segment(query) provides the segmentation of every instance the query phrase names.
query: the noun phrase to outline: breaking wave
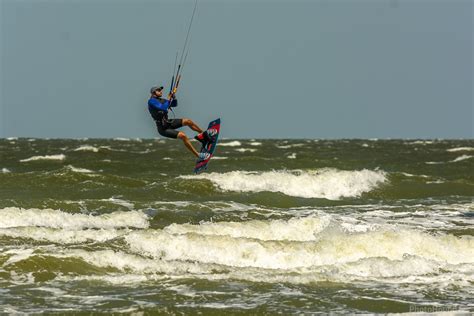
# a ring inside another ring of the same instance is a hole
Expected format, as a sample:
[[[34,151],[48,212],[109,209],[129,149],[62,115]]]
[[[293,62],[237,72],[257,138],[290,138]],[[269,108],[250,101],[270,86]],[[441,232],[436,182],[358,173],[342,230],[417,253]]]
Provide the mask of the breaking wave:
[[[462,155],[452,160],[446,162],[440,161],[436,161],[424,162],[427,164],[439,164],[452,163],[461,161],[469,159],[473,157],[474,157],[474,156],[468,155]]]
[[[66,167],[68,168],[68,169],[73,172],[80,173],[94,173],[94,171],[88,169],[82,168],[78,168],[71,165],[70,165]]]
[[[190,233],[194,233],[207,236],[229,236],[235,238],[250,238],[268,241],[273,240],[306,241],[313,241],[317,239],[316,235],[323,231],[330,223],[330,216],[323,216],[321,217],[316,217],[294,218],[287,220],[257,221],[259,220],[243,222],[228,222],[204,223],[200,225],[182,224],[172,224],[166,227],[163,231],[173,234],[181,235]]]
[[[86,151],[95,152],[95,153],[99,152],[99,148],[93,146],[87,145],[83,145],[79,147],[73,150],[76,151]]]
[[[142,212],[136,211],[130,211],[124,212],[120,211],[96,216],[88,214],[76,213],[67,213],[59,210],[47,209],[25,209],[13,207],[0,209],[0,228],[37,227],[41,227],[73,229],[83,229],[88,228],[105,229],[131,227],[136,228],[147,228],[149,225],[148,220],[148,216]]]
[[[452,152],[467,151],[474,151],[474,147],[455,147],[457,148],[453,148],[447,149],[448,152]]]
[[[150,278],[175,276],[184,277],[194,276],[210,279],[234,278],[262,282],[280,282],[305,283],[326,280],[348,282],[355,280],[377,279],[388,282],[406,282],[408,277],[412,282],[427,283],[441,278],[449,283],[469,278],[474,272],[474,238],[470,236],[457,237],[452,235],[440,234],[433,235],[423,231],[384,224],[380,224],[368,230],[358,231],[349,227],[352,221],[337,215],[322,214],[286,220],[255,220],[244,222],[207,222],[194,225],[188,224],[172,224],[162,229],[149,229],[147,219],[142,213],[132,211],[111,213],[109,218],[79,214],[62,214],[58,211],[32,210],[27,214],[36,219],[30,221],[29,225],[41,227],[20,227],[15,223],[4,223],[11,214],[2,209],[0,235],[18,238],[29,238],[63,244],[120,239],[120,248],[104,249],[93,251],[63,247],[49,248],[35,252],[26,249],[5,253],[4,265],[10,265],[36,255],[64,258],[75,258],[100,268],[111,268],[121,273],[114,275],[112,283],[143,282]],[[62,230],[55,227],[70,228],[68,220],[77,215],[86,216],[77,218],[78,225],[73,228],[102,228],[99,230]],[[144,229],[133,230],[117,228],[134,226]],[[98,278],[106,282],[102,275],[90,275],[91,279]],[[33,214],[45,214],[46,220],[41,220]],[[27,216],[21,216],[22,221],[26,221]],[[18,213],[18,209],[9,209]]]
[[[231,235],[217,235],[207,234],[210,230],[205,228],[203,234],[199,227],[196,231],[183,234],[176,234],[166,230],[151,231],[151,230],[133,232],[125,236],[126,241],[134,253],[168,261],[191,261],[208,264],[215,264],[236,267],[248,267],[266,269],[280,269],[287,270],[347,264],[369,259],[381,261],[389,260],[394,261],[403,261],[409,257],[421,258],[427,261],[433,261],[443,265],[449,264],[454,265],[467,263],[474,264],[474,239],[470,237],[457,237],[450,235],[435,236],[412,230],[380,230],[361,233],[349,233],[338,230],[333,231],[329,230],[318,235],[315,241],[299,241],[287,240],[283,233],[275,237],[281,240],[266,240],[257,238],[235,237]],[[309,236],[314,235],[314,227],[310,227],[305,231]],[[263,231],[267,224],[261,224]],[[410,271],[407,275],[414,272]]]
[[[473,157],[474,156],[467,155],[464,155],[460,156],[449,162],[457,162],[469,159]]]
[[[190,179],[205,179],[210,181],[221,190],[241,192],[279,192],[291,196],[309,198],[324,198],[332,200],[336,200],[347,197],[357,197],[376,188],[387,181],[386,173],[382,171],[373,171],[365,169],[358,171],[346,171],[334,169],[323,169],[315,171],[277,171],[259,172],[237,171],[222,173],[212,173],[189,176],[181,176],[181,178]]]
[[[14,238],[29,238],[37,241],[58,243],[61,244],[68,244],[92,242],[104,242],[122,236],[128,232],[128,230],[104,229],[88,229],[84,230],[74,229],[61,229],[45,227],[16,227],[14,228],[0,228],[0,236],[4,236]]]
[[[236,150],[236,151],[244,153],[245,152],[256,152],[257,150],[258,149],[250,148],[239,148],[237,149]]]
[[[240,146],[242,145],[240,141],[232,141],[228,142],[224,142],[219,144],[219,146],[236,147]]]
[[[42,160],[55,160],[62,161],[66,159],[66,156],[63,154],[59,154],[55,155],[51,155],[39,156],[35,156],[25,159],[20,160],[20,162],[26,162]]]

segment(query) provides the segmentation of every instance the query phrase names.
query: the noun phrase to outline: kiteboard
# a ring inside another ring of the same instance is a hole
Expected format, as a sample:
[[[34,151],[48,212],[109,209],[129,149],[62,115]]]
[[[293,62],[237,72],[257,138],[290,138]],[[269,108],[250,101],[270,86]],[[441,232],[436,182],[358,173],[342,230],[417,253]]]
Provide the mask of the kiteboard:
[[[208,153],[210,154],[208,158],[203,160],[198,159],[194,169],[194,173],[199,173],[206,169],[208,164],[214,153],[216,148],[219,134],[220,130],[220,118],[210,122],[207,129],[208,134],[210,134],[210,141],[201,147],[200,153]]]

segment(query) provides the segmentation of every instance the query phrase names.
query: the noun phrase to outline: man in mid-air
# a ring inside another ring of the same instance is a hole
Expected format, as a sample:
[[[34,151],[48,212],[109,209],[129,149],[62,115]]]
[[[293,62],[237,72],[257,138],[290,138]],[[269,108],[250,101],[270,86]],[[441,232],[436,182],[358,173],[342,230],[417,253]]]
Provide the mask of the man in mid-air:
[[[162,98],[163,94],[163,86],[155,86],[150,89],[150,93],[151,95],[148,101],[148,109],[156,124],[159,134],[168,138],[180,138],[188,149],[200,160],[204,160],[209,158],[209,153],[206,152],[198,153],[191,143],[185,132],[175,130],[183,126],[188,126],[193,130],[200,133],[194,137],[196,139],[204,145],[208,142],[213,135],[209,135],[207,131],[205,132],[196,124],[190,119],[184,118],[180,118],[168,119],[168,110],[173,107],[177,107],[177,100],[173,94],[168,95],[168,99]]]

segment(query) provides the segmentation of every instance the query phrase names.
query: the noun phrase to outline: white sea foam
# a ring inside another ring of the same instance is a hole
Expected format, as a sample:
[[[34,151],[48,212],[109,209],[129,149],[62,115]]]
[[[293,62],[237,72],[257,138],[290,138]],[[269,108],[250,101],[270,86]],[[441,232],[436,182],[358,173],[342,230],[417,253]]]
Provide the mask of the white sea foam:
[[[453,148],[447,149],[448,152],[452,152],[467,151],[474,151],[474,147],[456,147],[458,148]]]
[[[387,181],[386,173],[382,171],[361,170],[357,171],[345,171],[333,169],[323,169],[316,171],[280,171],[258,172],[235,171],[224,173],[211,173],[180,177],[188,179],[205,179],[209,180],[220,189],[228,191],[247,192],[261,192],[265,191],[274,192],[280,192],[290,196],[309,198],[323,198],[335,200],[345,197],[355,197],[359,196],[363,193],[371,191]]]
[[[292,154],[287,156],[288,159],[296,159],[296,153],[292,153]]]
[[[126,200],[121,199],[113,197],[112,197],[108,199],[104,199],[101,201],[106,201],[111,202],[118,205],[123,206],[131,210],[134,208],[134,204]]]
[[[29,227],[5,226],[7,219],[18,215],[18,208],[0,209],[0,235],[15,238],[27,238],[67,245],[94,241],[103,242],[120,237],[120,248],[109,249],[88,247],[83,250],[68,246],[48,245],[44,247],[12,249],[0,249],[4,257],[3,266],[13,265],[34,256],[79,259],[93,266],[104,268],[113,268],[115,272],[84,275],[66,274],[57,276],[54,281],[93,280],[115,284],[140,283],[155,280],[183,278],[200,278],[210,280],[241,280],[276,283],[305,283],[321,281],[346,282],[382,282],[386,284],[412,284],[471,287],[474,273],[474,238],[470,236],[459,237],[451,235],[429,233],[418,229],[426,222],[417,222],[412,228],[400,225],[403,220],[439,221],[434,215],[440,215],[440,220],[447,216],[455,220],[460,213],[472,211],[473,203],[455,205],[411,206],[407,212],[400,212],[395,205],[392,210],[379,211],[380,205],[340,206],[332,215],[313,209],[313,215],[288,219],[254,220],[239,222],[206,222],[198,224],[172,224],[162,229],[148,229],[146,216],[138,212],[116,212],[108,215],[113,216],[121,213],[131,215],[120,221],[106,220],[104,216],[93,216],[55,211],[59,216],[50,216],[42,210],[27,212],[19,219],[23,221],[33,218]],[[129,230],[116,223],[143,222],[142,230]],[[370,211],[341,214],[345,208],[354,208]],[[165,201],[159,203],[191,205],[195,202],[177,201]],[[76,227],[69,225],[70,221],[82,221],[84,225]],[[209,206],[217,205],[222,202],[209,202]],[[241,205],[242,209],[255,206]],[[400,222],[388,222],[398,218]],[[374,225],[365,219],[373,219]]]
[[[11,171],[10,170],[6,168],[2,168],[1,172],[4,173],[10,173]]]
[[[305,146],[307,144],[300,143],[296,143],[298,144],[281,145],[276,145],[277,148],[281,149],[285,149],[301,147]]]
[[[220,160],[224,160],[228,159],[228,157],[222,156],[213,156],[212,159]]]
[[[253,146],[260,146],[263,144],[260,142],[251,142],[250,145]]]
[[[449,162],[457,162],[469,159],[473,157],[474,156],[467,155],[464,155],[460,156]]]
[[[222,236],[209,234],[209,228],[205,227],[202,232],[199,226],[192,233],[178,234],[171,233],[167,230],[159,231],[148,230],[132,232],[124,237],[132,251],[138,254],[158,258],[169,261],[179,260],[236,267],[249,267],[263,269],[275,269],[292,270],[296,269],[349,264],[363,260],[372,259],[378,261],[382,260],[403,261],[409,256],[414,256],[426,261],[433,261],[443,265],[474,264],[474,238],[469,236],[457,237],[450,235],[435,236],[412,230],[381,230],[358,233],[346,233],[338,230],[325,232],[315,241],[269,241],[244,237]],[[311,225],[298,234],[314,234],[314,229]],[[217,232],[217,227],[211,231]],[[391,274],[398,275],[399,271]]]
[[[400,211],[397,206],[383,206],[383,209],[376,205],[359,206],[358,212],[350,212],[356,207],[351,205],[347,211],[352,213],[350,217],[341,217],[345,223],[359,223],[367,225],[389,225],[389,227],[410,227],[425,231],[455,230],[468,229],[474,226],[474,217],[464,215],[473,211],[473,203],[460,204],[418,205],[404,206],[405,211]],[[342,206],[339,212],[342,213],[346,207]],[[394,211],[390,210],[393,207]]]
[[[69,165],[68,168],[70,170],[73,172],[80,173],[93,173],[94,171],[88,169],[82,168],[77,168],[71,165]]]
[[[436,180],[434,181],[427,181],[426,184],[441,184],[446,182],[442,180]]]
[[[438,164],[453,163],[469,159],[473,157],[474,157],[474,156],[468,155],[462,155],[452,160],[446,162],[440,161],[435,161],[425,162],[425,164]]]
[[[103,283],[107,283],[115,285],[122,285],[137,284],[149,281],[159,281],[164,279],[168,279],[169,277],[165,275],[153,274],[137,274],[111,273],[104,275],[82,275],[76,276],[62,275],[56,278],[56,280],[69,283],[72,282],[81,282],[85,281],[89,282],[91,281]],[[107,298],[103,296],[93,296],[92,295],[93,299],[90,298],[84,299],[84,304],[95,305],[102,300],[107,300]],[[143,315],[140,313],[129,313],[137,309],[132,308],[128,308],[123,310],[112,309],[107,312],[112,313],[124,313],[134,315]]]
[[[405,143],[405,144],[412,145],[417,145],[421,144],[422,145],[427,145],[434,144],[434,141],[422,140],[416,140],[418,141],[413,141]]]
[[[95,153],[99,151],[99,148],[93,146],[87,145],[83,145],[79,147],[73,150],[76,151],[86,151],[95,152]]]
[[[319,281],[349,282],[354,281],[378,281],[392,283],[429,284],[442,280],[443,284],[459,284],[469,286],[469,280],[474,272],[474,240],[473,236],[434,235],[413,229],[400,228],[392,229],[390,225],[380,225],[375,229],[358,232],[350,232],[339,225],[340,216],[323,214],[319,216],[312,216],[287,220],[255,220],[244,222],[232,222],[202,223],[198,225],[184,224],[173,224],[161,230],[149,229],[120,231],[128,249],[118,251],[109,249],[93,251],[67,248],[47,249],[38,255],[65,258],[79,258],[94,266],[116,269],[121,272],[108,275],[92,275],[84,277],[117,284],[138,283],[161,278],[195,277],[212,280],[227,279],[239,279],[262,282],[274,282],[305,283]],[[29,228],[22,230],[27,237],[61,242],[60,235],[51,234],[52,229]],[[94,240],[100,236],[86,229],[84,236],[71,234],[65,236],[63,243]],[[35,253],[26,249],[7,253],[11,264],[26,259]],[[113,237],[114,229],[104,231],[104,235]],[[84,276],[61,276],[57,278],[81,278]]]
[[[236,151],[244,153],[245,152],[256,152],[257,150],[258,149],[250,148],[239,148],[237,149],[236,150]]]
[[[256,220],[244,222],[230,222],[202,223],[201,225],[181,224],[172,224],[163,230],[167,232],[178,235],[192,233],[209,236],[228,236],[236,238],[250,238],[268,241],[273,240],[304,241],[313,241],[317,239],[317,235],[325,229],[330,223],[330,216],[316,217],[294,218],[288,220],[282,220],[262,221]]]
[[[63,244],[69,244],[91,242],[103,242],[114,239],[128,233],[128,230],[103,229],[97,230],[96,229],[80,230],[60,229],[44,227],[18,227],[16,228],[0,228],[0,236],[6,236],[14,238],[29,238],[38,241],[46,241]]]
[[[4,255],[11,255],[7,261],[2,266],[6,266],[26,259],[33,255],[34,249],[25,248],[27,249],[25,249],[21,248],[19,249],[13,249],[3,252]]]
[[[402,172],[400,173],[407,177],[416,177],[429,178],[429,176],[425,175],[417,175],[404,172]]]
[[[232,142],[220,143],[219,146],[237,147],[242,145],[240,141],[230,141]]]
[[[117,212],[96,216],[78,213],[74,214],[51,209],[24,209],[13,207],[0,209],[0,228],[25,227],[29,226],[72,229],[97,228],[107,229],[124,227],[147,228],[149,224],[147,215],[142,212],[135,211]]]
[[[42,160],[55,160],[62,161],[66,159],[66,156],[63,154],[59,154],[55,155],[51,155],[39,156],[35,156],[25,159],[20,160],[20,162],[26,162]]]
[[[218,213],[227,212],[242,212],[243,219],[245,216],[245,212],[253,210],[254,211],[262,211],[266,213],[268,212],[270,213],[273,211],[270,209],[264,208],[254,204],[245,204],[236,202],[228,201],[211,201],[203,202],[199,203],[195,201],[158,201],[153,204],[153,207],[159,210],[169,211],[170,210],[177,210],[190,209],[195,210],[210,211]]]
[[[212,270],[204,266],[193,263],[179,262],[170,262],[159,260],[145,258],[134,254],[130,254],[120,251],[106,250],[90,252],[78,249],[76,250],[68,250],[60,251],[50,255],[58,257],[73,257],[80,258],[89,263],[101,267],[112,267],[124,271],[132,271],[142,273],[160,273],[173,274],[196,273],[212,273]],[[144,282],[147,278],[139,280]]]
[[[438,164],[443,164],[446,162],[438,161],[432,161],[428,162],[425,162],[425,164],[435,165]]]

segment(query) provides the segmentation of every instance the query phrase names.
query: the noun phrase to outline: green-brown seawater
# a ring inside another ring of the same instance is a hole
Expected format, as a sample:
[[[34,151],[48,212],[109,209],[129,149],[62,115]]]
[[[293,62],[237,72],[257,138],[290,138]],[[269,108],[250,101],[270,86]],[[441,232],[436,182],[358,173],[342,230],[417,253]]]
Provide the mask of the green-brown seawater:
[[[179,141],[166,140],[115,139],[51,140],[0,138],[0,312],[10,313],[69,312],[138,312],[230,314],[284,314],[330,312],[381,313],[419,311],[474,311],[474,140],[222,140],[207,172],[193,176],[194,160]]]

